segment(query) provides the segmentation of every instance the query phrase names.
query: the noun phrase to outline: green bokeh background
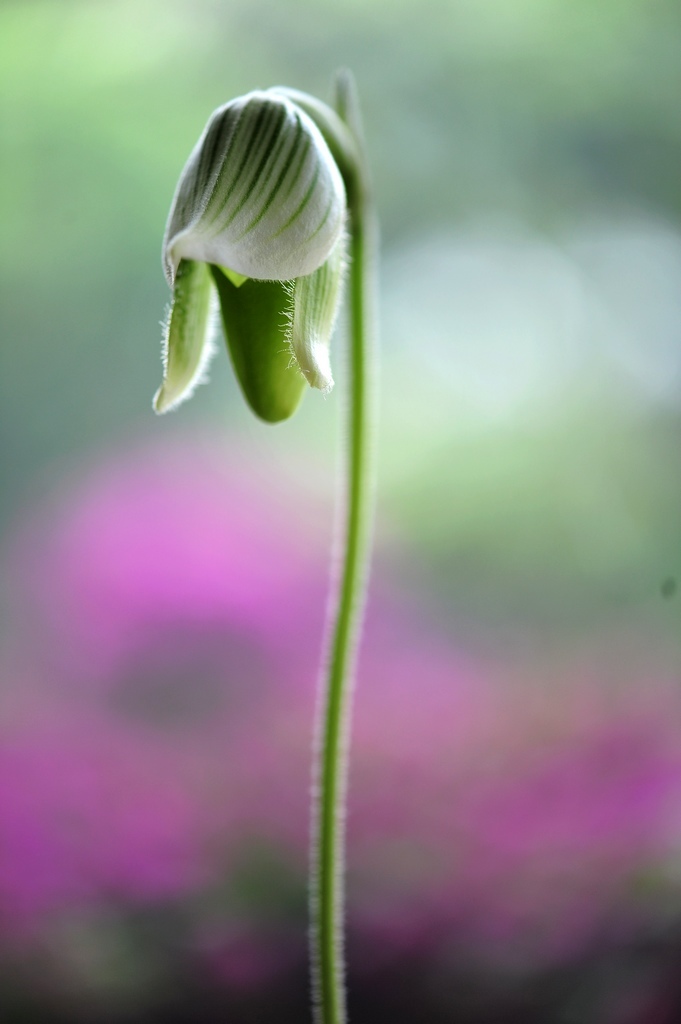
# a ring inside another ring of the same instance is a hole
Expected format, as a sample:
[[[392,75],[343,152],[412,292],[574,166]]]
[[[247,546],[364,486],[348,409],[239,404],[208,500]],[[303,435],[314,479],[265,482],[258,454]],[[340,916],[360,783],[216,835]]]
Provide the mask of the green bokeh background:
[[[392,548],[407,577],[434,586],[447,613],[553,631],[596,630],[624,617],[674,644],[679,622],[674,603],[660,600],[660,585],[681,570],[678,410],[681,357],[681,181],[681,9],[677,3],[618,0],[595,5],[564,0],[469,2],[192,2],[25,0],[0,5],[2,374],[0,410],[3,456],[1,521],[5,528],[81,459],[122,440],[207,424],[234,446],[241,436],[267,448],[303,451],[324,481],[330,476],[337,403],[310,394],[296,422],[272,432],[249,419],[221,351],[210,384],[172,420],[154,420],[148,406],[159,379],[159,326],[169,296],[159,265],[159,240],[179,169],[212,108],[235,94],[280,81],[325,96],[335,67],[351,66],[361,91],[382,227],[383,397],[379,542]]]

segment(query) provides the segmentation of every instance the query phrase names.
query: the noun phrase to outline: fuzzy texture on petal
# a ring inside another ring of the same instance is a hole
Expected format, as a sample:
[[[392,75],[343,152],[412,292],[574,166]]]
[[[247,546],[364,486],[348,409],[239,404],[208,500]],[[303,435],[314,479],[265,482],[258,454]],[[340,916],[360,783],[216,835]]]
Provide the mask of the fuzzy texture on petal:
[[[345,266],[346,238],[342,234],[334,249],[326,262],[312,274],[298,278],[293,283],[293,306],[291,311],[287,339],[293,356],[309,385],[326,392],[334,386],[330,363],[330,342],[339,310]]]
[[[154,398],[154,408],[157,413],[165,413],[191,396],[196,386],[205,380],[207,368],[214,349],[211,338],[217,305],[209,267],[205,264],[182,259],[176,275],[173,302],[165,327],[163,346],[164,380]]]
[[[172,286],[181,258],[214,263],[256,280],[284,281],[313,273],[327,260],[342,233],[346,203],[342,176],[319,129],[305,111],[285,96],[258,90],[216,109],[182,173],[170,211],[163,248],[164,270]]]

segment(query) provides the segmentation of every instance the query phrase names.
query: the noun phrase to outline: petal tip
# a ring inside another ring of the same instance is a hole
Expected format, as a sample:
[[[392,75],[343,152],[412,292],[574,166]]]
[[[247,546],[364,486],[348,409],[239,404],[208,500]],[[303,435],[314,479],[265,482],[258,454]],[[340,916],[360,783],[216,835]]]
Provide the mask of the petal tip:
[[[152,403],[153,411],[158,415],[162,415],[168,412],[177,404],[167,393],[165,386],[161,385],[155,393]]]
[[[331,371],[328,355],[328,351],[325,346],[317,346],[317,351],[313,353],[311,362],[306,365],[299,364],[301,370],[308,384],[312,387],[320,391],[324,394],[328,394],[333,389],[334,383]]]

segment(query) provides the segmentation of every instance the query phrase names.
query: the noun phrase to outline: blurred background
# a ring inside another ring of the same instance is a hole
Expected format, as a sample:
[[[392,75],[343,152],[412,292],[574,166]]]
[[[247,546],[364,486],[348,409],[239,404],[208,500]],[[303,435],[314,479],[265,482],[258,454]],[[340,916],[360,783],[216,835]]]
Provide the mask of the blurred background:
[[[161,420],[150,409],[161,374],[159,325],[169,298],[159,259],[165,219],[179,172],[214,106],[253,88],[282,83],[327,97],[334,68],[349,65],[358,77],[381,222],[382,409],[376,563],[359,674],[348,824],[348,938],[350,1010],[355,1023],[675,1024],[681,1017],[681,240],[681,7],[673,0],[419,0],[1,0],[0,5],[0,314],[2,318],[0,552],[0,1011],[5,1022],[275,1022],[308,1020],[305,883],[309,746],[324,610],[343,383],[343,331],[332,352],[340,386],[328,399],[310,392],[294,421],[273,429],[255,421],[240,399],[224,349],[191,403]]]

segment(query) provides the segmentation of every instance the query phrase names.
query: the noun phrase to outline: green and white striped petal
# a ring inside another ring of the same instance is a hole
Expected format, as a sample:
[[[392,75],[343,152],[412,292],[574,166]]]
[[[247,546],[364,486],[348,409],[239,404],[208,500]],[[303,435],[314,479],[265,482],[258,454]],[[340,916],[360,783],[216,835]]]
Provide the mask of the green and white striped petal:
[[[330,363],[330,342],[339,310],[345,265],[346,238],[342,234],[328,259],[315,273],[297,278],[293,283],[293,306],[290,314],[288,340],[291,352],[309,385],[327,393],[334,385]]]
[[[211,339],[213,315],[216,308],[215,295],[209,267],[204,263],[181,260],[175,279],[173,302],[165,327],[163,346],[164,380],[154,398],[153,406],[157,413],[163,413],[170,410],[191,396],[196,386],[203,381],[213,350]]]
[[[286,98],[309,116],[321,132],[340,171],[346,182],[354,177],[360,158],[356,142],[350,130],[335,110],[327,104],[302,91],[281,86],[271,87],[267,92]]]
[[[163,247],[164,268],[171,287],[182,258],[218,265],[250,279],[286,281],[315,272],[329,257],[343,230],[346,201],[342,176],[318,127],[304,110],[286,96],[257,90],[216,110],[183,170],[170,212]]]

